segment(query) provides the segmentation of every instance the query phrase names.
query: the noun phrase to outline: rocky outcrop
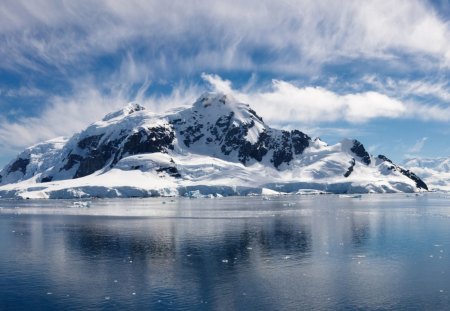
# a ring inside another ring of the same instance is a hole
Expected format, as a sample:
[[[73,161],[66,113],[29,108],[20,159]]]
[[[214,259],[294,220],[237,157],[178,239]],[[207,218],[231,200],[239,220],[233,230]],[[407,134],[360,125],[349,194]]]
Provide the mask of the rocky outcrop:
[[[389,163],[391,165],[387,168],[391,170],[400,172],[400,173],[414,181],[416,184],[417,188],[425,190],[428,190],[428,187],[425,182],[414,173],[409,170],[403,168],[393,163],[390,159],[383,155],[378,155],[378,159]]]
[[[347,170],[344,174],[344,178],[345,176],[346,178],[350,176],[354,169],[354,167],[356,163],[355,159],[353,157],[351,161],[350,160],[350,165]]]
[[[369,154],[365,149],[363,145],[357,140],[352,141],[354,142],[353,146],[351,149],[352,152],[356,155],[361,158],[362,162],[363,162],[367,165],[369,165],[371,162],[370,156]]]

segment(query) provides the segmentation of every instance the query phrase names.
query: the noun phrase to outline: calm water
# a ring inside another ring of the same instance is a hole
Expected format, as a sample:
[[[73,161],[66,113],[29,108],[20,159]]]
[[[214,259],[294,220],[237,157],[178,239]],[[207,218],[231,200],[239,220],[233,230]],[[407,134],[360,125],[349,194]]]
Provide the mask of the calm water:
[[[364,195],[362,199],[342,198],[332,195],[308,197],[283,197],[266,200],[262,198],[186,199],[141,199],[93,201],[90,208],[74,207],[72,201],[0,201],[0,310],[94,310],[98,309],[195,310],[352,310],[417,309],[442,310],[450,308],[450,198],[436,194],[419,197],[402,195]]]

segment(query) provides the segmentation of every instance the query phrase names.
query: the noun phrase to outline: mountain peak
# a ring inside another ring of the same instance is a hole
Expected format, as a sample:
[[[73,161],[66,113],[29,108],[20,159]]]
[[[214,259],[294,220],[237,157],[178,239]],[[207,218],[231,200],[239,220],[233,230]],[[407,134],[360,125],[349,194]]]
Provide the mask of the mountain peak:
[[[126,105],[126,106],[119,110],[108,114],[101,120],[104,121],[108,121],[115,118],[129,115],[135,112],[145,110],[145,107],[136,102],[131,102]]]
[[[79,197],[81,189],[88,195],[102,196],[181,195],[190,187],[195,190],[202,189],[217,189],[222,194],[242,194],[241,189],[268,188],[279,191],[294,192],[301,188],[318,189],[334,192],[385,192],[416,191],[426,189],[426,185],[413,173],[391,163],[372,158],[359,141],[347,139],[334,146],[328,146],[320,140],[312,141],[309,136],[298,130],[283,130],[270,127],[246,104],[228,94],[220,93],[204,93],[190,107],[167,114],[159,115],[144,111],[144,107],[134,102],[94,123],[68,140],[44,143],[28,149],[21,153],[0,172],[0,196],[5,197],[21,196],[66,198]]]
[[[204,108],[222,106],[232,106],[241,104],[231,95],[220,92],[205,92],[195,101],[194,106],[196,108]]]

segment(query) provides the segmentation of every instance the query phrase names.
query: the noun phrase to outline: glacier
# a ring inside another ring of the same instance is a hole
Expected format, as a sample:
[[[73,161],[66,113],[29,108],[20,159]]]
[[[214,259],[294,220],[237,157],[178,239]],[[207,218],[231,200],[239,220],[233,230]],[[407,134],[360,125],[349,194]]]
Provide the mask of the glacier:
[[[5,198],[51,198],[58,199],[94,197],[102,198],[168,196],[212,197],[236,195],[323,193],[383,193],[427,191],[428,187],[415,173],[394,163],[383,155],[373,156],[366,151],[362,143],[354,139],[344,139],[335,145],[329,145],[318,138],[314,139],[299,130],[281,130],[270,127],[250,106],[237,100],[231,95],[214,92],[202,94],[190,107],[179,108],[162,114],[152,113],[134,101],[118,111],[113,112],[69,138],[61,137],[27,148],[0,171],[0,197]]]

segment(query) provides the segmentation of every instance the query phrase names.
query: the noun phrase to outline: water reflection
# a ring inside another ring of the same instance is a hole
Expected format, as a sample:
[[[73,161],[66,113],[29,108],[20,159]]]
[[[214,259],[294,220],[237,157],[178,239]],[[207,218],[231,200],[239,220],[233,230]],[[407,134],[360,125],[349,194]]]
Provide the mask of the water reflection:
[[[0,213],[0,309],[58,309],[119,309],[123,308],[161,310],[204,310],[349,309],[379,309],[421,307],[444,308],[449,302],[450,282],[446,277],[450,261],[445,252],[450,242],[448,230],[449,218],[434,216],[443,212],[440,200],[437,211],[431,204],[426,214],[416,201],[377,201],[340,201],[332,197],[310,199],[282,198],[268,203],[257,199],[197,200],[182,200],[163,205],[150,201],[134,201],[135,206],[123,205],[133,216],[113,217],[101,211],[120,208],[120,201],[102,201],[84,214],[65,214],[49,215],[22,212]],[[153,217],[134,216],[144,211]],[[419,290],[418,283],[427,285]]]

